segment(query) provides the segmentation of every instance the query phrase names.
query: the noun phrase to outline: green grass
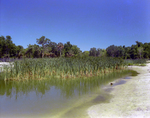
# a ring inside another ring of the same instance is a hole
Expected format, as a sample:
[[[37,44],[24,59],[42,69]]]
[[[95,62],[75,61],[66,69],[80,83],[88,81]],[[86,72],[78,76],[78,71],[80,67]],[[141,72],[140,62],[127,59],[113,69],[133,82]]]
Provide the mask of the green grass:
[[[137,64],[137,66],[146,66],[146,64]]]
[[[134,60],[130,59],[126,59],[128,60],[124,60],[124,65],[131,66],[135,65],[136,66],[146,66],[146,61],[148,60],[144,59],[136,59]]]
[[[15,61],[13,65],[11,65],[9,69],[7,66],[1,74],[0,73],[0,78],[7,80],[21,80],[36,79],[55,78],[67,79],[70,78],[74,79],[77,78],[85,78],[97,76],[100,76],[104,74],[111,73],[115,71],[120,71],[124,69],[123,62],[123,60],[116,58],[104,57],[106,58],[91,57],[87,57],[89,58],[53,58],[33,59],[24,59],[20,61]]]

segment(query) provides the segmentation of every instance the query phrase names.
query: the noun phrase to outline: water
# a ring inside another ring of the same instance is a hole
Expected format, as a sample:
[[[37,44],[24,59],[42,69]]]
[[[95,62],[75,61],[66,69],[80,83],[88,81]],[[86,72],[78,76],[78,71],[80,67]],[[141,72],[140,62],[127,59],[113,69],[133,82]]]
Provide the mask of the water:
[[[0,117],[19,117],[17,118],[24,117],[43,117],[60,118],[85,117],[89,118],[86,112],[87,108],[93,105],[98,104],[104,102],[109,102],[112,96],[108,93],[114,88],[109,85],[109,83],[119,78],[126,78],[134,72],[124,71],[126,72],[119,73],[115,73],[108,75],[100,77],[91,78],[83,79],[71,79],[73,80],[67,79],[69,80],[55,79],[36,80],[20,81],[11,81],[7,82],[0,80]],[[104,91],[101,87],[105,85],[110,86],[107,90]],[[120,80],[120,83],[116,83],[116,85],[123,84],[125,80],[125,79],[124,80]]]

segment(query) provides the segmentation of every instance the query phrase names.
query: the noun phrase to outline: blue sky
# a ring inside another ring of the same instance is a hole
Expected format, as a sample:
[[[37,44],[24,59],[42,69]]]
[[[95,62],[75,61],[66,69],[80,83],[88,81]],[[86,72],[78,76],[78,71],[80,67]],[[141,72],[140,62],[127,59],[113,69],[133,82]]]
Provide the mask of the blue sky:
[[[17,45],[22,45],[25,49],[30,44],[36,44],[36,39],[42,36],[48,38],[57,43],[61,42],[65,44],[68,40],[73,44],[78,46],[82,51],[89,50],[93,47],[105,49],[109,46],[114,44],[118,46],[121,45],[130,46],[136,42],[134,41],[146,42],[150,42],[150,0],[0,0],[0,36],[2,35],[4,36],[9,35],[12,37],[12,41]]]

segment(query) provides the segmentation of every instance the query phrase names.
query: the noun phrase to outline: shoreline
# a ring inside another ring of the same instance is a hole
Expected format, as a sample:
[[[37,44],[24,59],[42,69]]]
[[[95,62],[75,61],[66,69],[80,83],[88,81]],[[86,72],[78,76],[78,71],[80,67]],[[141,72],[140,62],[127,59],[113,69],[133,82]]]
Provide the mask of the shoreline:
[[[133,76],[130,78],[133,78],[125,81],[128,81],[124,84],[112,87],[115,88],[110,93],[113,97],[110,101],[109,103],[103,103],[92,106],[87,110],[87,114],[88,114],[90,118],[135,118],[133,117],[140,118],[149,118],[150,116],[150,91],[150,63],[149,63],[145,65],[147,66],[142,67],[140,66],[129,66],[129,70],[130,69],[137,71],[139,73],[137,76]]]

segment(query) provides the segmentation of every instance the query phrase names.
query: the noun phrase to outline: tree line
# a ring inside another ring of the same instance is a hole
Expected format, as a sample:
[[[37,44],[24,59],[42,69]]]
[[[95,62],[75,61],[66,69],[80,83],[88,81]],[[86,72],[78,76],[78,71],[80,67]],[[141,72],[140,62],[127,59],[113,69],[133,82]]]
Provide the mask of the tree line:
[[[144,43],[136,41],[136,44],[128,47],[123,46],[119,46],[111,45],[105,49],[97,48],[94,47],[87,51],[82,52],[79,47],[76,46],[78,45],[74,45],[69,42],[67,42],[64,44],[60,42],[60,43],[53,42],[49,39],[44,36],[43,36],[38,39],[36,39],[36,44],[33,45],[29,44],[27,48],[24,49],[23,46],[20,45],[16,46],[13,42],[11,36],[5,36],[7,37],[1,36],[0,39],[0,58],[21,58],[25,57],[30,58],[34,58],[53,57],[88,57],[86,56],[102,57],[106,56],[113,57],[118,57],[124,59],[131,59],[146,58],[150,58],[150,43]]]

